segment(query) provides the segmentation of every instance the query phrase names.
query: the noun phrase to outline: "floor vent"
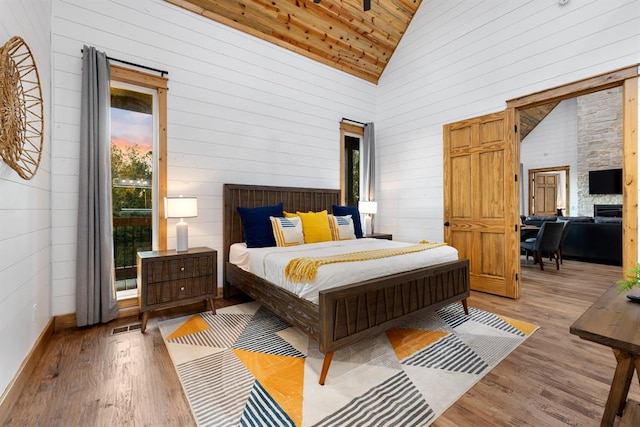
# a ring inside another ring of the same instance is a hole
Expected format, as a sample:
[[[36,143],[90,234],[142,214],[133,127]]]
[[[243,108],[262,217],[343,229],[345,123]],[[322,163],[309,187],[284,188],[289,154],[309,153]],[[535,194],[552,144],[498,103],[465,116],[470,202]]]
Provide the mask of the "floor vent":
[[[129,332],[136,331],[141,329],[141,323],[134,323],[136,324],[125,325],[125,326],[113,328],[111,335],[114,335]]]

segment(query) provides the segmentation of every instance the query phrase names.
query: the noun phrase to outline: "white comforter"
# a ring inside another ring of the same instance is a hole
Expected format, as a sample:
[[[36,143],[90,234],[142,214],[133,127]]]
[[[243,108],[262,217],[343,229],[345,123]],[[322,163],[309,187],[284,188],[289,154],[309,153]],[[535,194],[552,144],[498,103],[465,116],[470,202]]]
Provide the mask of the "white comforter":
[[[406,246],[414,244],[379,239],[365,238],[364,239],[324,242],[287,247],[247,248],[244,243],[236,243],[230,247],[230,262],[247,271],[284,288],[314,303],[318,303],[318,292],[322,290],[428,266],[458,260],[458,252],[454,247],[444,246],[417,252],[373,260],[328,264],[319,267],[316,279],[312,282],[298,283],[285,279],[284,274],[285,267],[291,259],[299,257],[320,257],[366,250]]]

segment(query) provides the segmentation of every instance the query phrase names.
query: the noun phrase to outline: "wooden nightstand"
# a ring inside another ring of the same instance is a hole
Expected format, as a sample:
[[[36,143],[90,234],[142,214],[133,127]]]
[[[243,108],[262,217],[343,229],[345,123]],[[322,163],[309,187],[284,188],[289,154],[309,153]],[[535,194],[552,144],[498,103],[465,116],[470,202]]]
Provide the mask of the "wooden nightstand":
[[[365,238],[372,238],[381,239],[392,240],[392,234],[380,233],[374,233],[370,234],[364,235]]]
[[[174,250],[137,252],[137,273],[139,306],[142,317],[141,333],[145,331],[149,313],[152,310],[174,307],[199,301],[208,301],[212,311],[215,315],[215,306],[214,299],[217,295],[217,251],[206,247],[196,247],[184,252],[178,252]]]

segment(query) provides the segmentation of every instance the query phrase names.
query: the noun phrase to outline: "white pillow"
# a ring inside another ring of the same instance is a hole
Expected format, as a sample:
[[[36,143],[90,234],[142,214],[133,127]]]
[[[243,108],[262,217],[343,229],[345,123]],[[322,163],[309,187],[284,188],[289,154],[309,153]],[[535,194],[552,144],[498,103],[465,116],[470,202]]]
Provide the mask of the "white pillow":
[[[347,240],[356,239],[354,228],[353,220],[351,215],[341,216],[329,215],[329,223],[332,236],[332,240],[336,241],[343,240]]]
[[[304,238],[301,220],[299,217],[276,217],[270,216],[274,237],[278,247],[304,244]]]

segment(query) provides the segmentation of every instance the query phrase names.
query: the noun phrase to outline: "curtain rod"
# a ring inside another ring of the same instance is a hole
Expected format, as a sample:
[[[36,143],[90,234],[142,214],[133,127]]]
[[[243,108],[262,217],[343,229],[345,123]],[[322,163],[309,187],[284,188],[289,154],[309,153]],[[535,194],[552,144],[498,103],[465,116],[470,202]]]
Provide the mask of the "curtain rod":
[[[343,116],[342,121],[347,121],[358,124],[364,126],[368,125],[365,123],[354,120],[353,120],[346,118],[345,119]]]
[[[161,77],[164,77],[165,74],[168,75],[168,71],[162,70],[147,66],[138,64],[128,61],[122,60],[108,56],[106,56],[107,59],[113,61],[129,65],[148,70],[160,73]],[[83,49],[81,49],[81,54],[83,51]]]

